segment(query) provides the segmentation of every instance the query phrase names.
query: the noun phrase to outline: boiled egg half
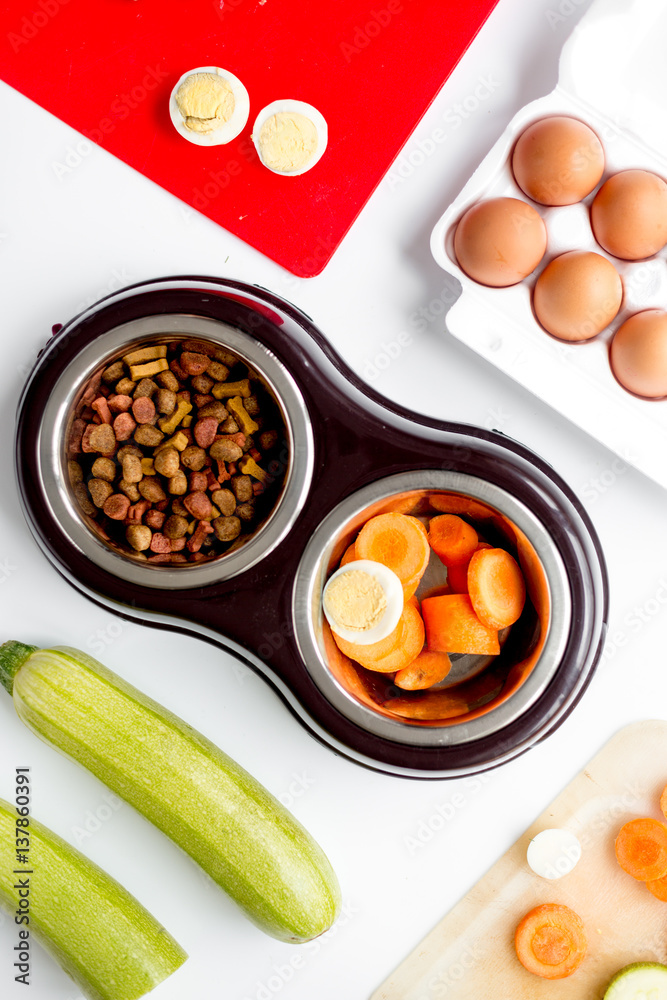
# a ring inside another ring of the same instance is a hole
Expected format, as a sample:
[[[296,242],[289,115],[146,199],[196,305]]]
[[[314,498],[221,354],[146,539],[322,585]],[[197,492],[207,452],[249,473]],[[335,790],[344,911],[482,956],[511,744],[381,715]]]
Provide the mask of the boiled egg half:
[[[275,101],[263,108],[255,120],[252,132],[252,138],[261,163],[274,173],[289,176],[301,175],[312,168],[324,154],[328,141],[328,126],[323,116],[313,105],[297,100],[286,99]]]
[[[248,121],[250,106],[248,91],[240,80],[229,71],[219,67],[207,66],[190,70],[179,79],[171,93],[169,107],[172,122],[179,134],[192,143],[204,146],[208,146],[228,143],[239,135]]]
[[[404,606],[403,588],[400,579],[392,570],[380,563],[370,560],[353,560],[334,572],[325,585],[322,600],[324,614],[333,632],[345,640],[361,645],[376,643],[390,635],[398,625]]]

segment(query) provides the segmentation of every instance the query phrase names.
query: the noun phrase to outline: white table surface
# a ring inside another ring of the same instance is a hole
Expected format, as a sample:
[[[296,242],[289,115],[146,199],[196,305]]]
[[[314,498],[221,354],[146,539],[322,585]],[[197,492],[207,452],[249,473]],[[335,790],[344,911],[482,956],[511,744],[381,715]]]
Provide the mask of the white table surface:
[[[665,611],[667,596],[667,497],[663,491],[447,335],[443,304],[452,300],[452,284],[429,256],[430,228],[518,108],[554,87],[560,49],[589,0],[501,0],[402,152],[430,151],[410,170],[399,157],[321,276],[305,280],[295,278],[96,146],[66,173],[58,169],[79,142],[78,134],[6,86],[0,84],[0,116],[4,126],[0,159],[0,334],[4,358],[0,376],[3,433],[0,437],[0,636],[42,645],[68,644],[87,650],[210,737],[283,800],[321,843],[339,874],[345,913],[331,932],[310,946],[277,943],[252,926],[176,847],[128,806],[105,808],[105,787],[38,740],[17,720],[9,697],[0,696],[0,797],[12,798],[15,767],[31,767],[34,814],[118,878],[164,923],[191,955],[187,964],[152,994],[160,1000],[189,997],[231,1000],[335,1000],[367,997],[614,732],[628,722],[667,714]],[[37,548],[23,520],[12,473],[14,415],[22,381],[52,328],[108,292],[137,280],[178,273],[212,274],[259,283],[303,307],[355,370],[389,398],[432,415],[499,429],[538,451],[573,486],[589,512],[604,546],[611,580],[611,642],[586,696],[566,723],[543,744],[481,779],[415,781],[373,773],[334,755],[308,735],[264,682],[224,652],[197,640],[127,623],[90,603],[64,582]],[[31,974],[31,1000],[78,1000],[80,992],[47,955],[35,948]],[[11,967],[17,929],[8,915],[0,915],[0,994],[8,1000],[26,995]],[[400,358],[379,371],[374,359],[406,332]],[[80,831],[99,814],[103,821],[82,841]],[[452,818],[434,823],[439,809]]]

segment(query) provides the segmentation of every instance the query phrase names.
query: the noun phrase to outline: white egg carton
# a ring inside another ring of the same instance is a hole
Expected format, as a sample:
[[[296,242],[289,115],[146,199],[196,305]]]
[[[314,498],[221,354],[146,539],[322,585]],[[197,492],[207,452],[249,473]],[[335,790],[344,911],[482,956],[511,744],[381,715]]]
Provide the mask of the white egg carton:
[[[564,114],[581,119],[594,129],[605,147],[606,167],[601,183],[617,171],[636,166],[651,170],[667,179],[667,5],[660,0],[595,0],[572,34],[561,53],[558,84],[550,94],[521,109],[432,230],[431,251],[438,264],[461,281],[462,294],[447,315],[447,326],[453,335],[649,477],[667,489],[667,400],[644,401],[623,390],[613,377],[607,357],[611,335],[630,314],[648,308],[667,308],[667,250],[644,262],[626,262],[609,256],[595,241],[589,224],[589,207],[597,188],[581,204],[550,208],[531,202],[515,184],[509,162],[511,149],[521,132],[532,122],[549,115]],[[545,220],[548,232],[547,253],[537,270],[520,284],[505,288],[490,288],[474,282],[459,268],[453,249],[453,232],[462,214],[478,200],[501,196],[517,197],[531,203]],[[595,340],[580,344],[561,343],[546,333],[536,321],[531,306],[531,292],[538,274],[554,256],[571,249],[593,250],[613,261],[625,285],[622,309],[610,327]]]

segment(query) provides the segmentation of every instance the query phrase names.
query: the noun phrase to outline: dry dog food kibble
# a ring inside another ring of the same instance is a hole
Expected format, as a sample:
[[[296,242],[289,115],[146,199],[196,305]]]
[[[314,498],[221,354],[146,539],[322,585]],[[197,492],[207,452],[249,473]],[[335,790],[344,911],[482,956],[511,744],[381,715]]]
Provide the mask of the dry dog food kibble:
[[[69,478],[72,490],[82,512],[95,522],[99,536],[135,558],[161,564],[193,563],[216,558],[249,536],[264,521],[277,501],[287,468],[286,434],[279,408],[256,375],[232,353],[210,342],[184,340],[140,347],[111,363],[87,385],[72,418],[68,439]]]

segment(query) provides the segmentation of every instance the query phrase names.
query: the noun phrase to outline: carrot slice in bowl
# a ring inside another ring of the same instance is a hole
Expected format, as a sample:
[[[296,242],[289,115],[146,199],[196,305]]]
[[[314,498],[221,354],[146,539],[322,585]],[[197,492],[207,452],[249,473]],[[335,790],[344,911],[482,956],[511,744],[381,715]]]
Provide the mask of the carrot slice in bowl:
[[[430,545],[444,564],[467,562],[472,555],[478,544],[478,535],[474,528],[459,516],[454,514],[441,514],[430,519],[428,536]]]
[[[470,597],[466,594],[451,594],[427,598],[422,601],[422,611],[426,632],[427,645],[430,650],[450,653],[498,655],[500,649],[497,630],[491,629],[484,625],[475,614]]]
[[[451,669],[451,661],[447,653],[437,652],[424,649],[418,655],[416,659],[396,673],[394,680],[396,686],[405,690],[422,690],[430,687],[445,679]]]
[[[404,585],[410,583],[416,578],[420,579],[426,569],[430,556],[430,550],[426,533],[421,522],[413,516],[396,513],[384,513],[371,518],[362,528],[355,542],[356,557],[382,563],[394,571]]]
[[[424,623],[421,616],[417,600],[413,598],[405,606],[402,618],[403,626],[403,634],[400,642],[396,648],[381,658],[369,659],[365,658],[360,664],[368,669],[384,673],[389,673],[402,670],[415,660],[423,648],[425,637]]]
[[[519,619],[525,603],[526,590],[524,577],[516,561],[506,550],[498,548],[485,548],[475,552],[471,558],[467,573],[468,591],[476,614],[481,622],[490,628],[502,629],[511,625]]]
[[[546,979],[560,979],[569,976],[581,965],[587,950],[587,941],[583,922],[577,913],[563,904],[547,903],[536,907],[525,915],[518,925],[515,936],[515,948],[518,959],[529,972]]]
[[[371,660],[380,659],[390,653],[399,646],[403,639],[405,608],[395,628],[388,636],[374,643],[364,645],[345,639],[332,630],[333,639],[341,652],[362,665],[365,659]]]
[[[447,565],[447,581],[452,591],[456,593],[469,593],[468,572],[472,555],[463,562],[453,562]],[[479,542],[474,552],[484,549],[492,548],[491,544],[484,542]]]
[[[637,880],[647,882],[660,879],[667,874],[667,825],[655,819],[641,817],[629,821],[620,829],[615,842],[615,851],[617,860],[622,869]]]
[[[354,541],[346,550],[343,555],[340,561],[339,568],[341,568],[351,562],[357,560],[355,544]]]

